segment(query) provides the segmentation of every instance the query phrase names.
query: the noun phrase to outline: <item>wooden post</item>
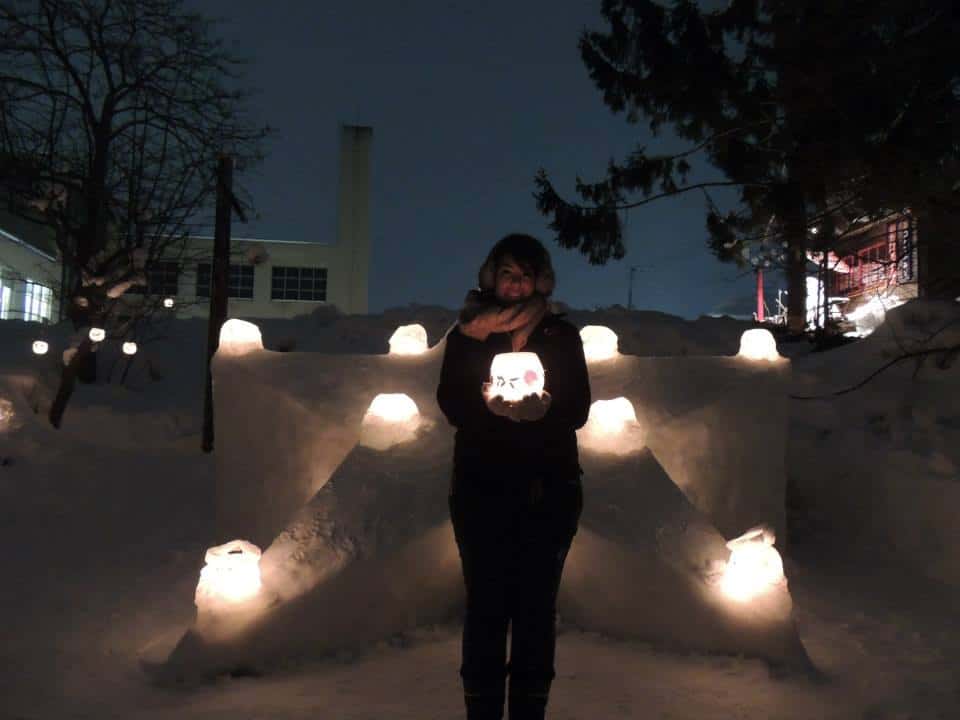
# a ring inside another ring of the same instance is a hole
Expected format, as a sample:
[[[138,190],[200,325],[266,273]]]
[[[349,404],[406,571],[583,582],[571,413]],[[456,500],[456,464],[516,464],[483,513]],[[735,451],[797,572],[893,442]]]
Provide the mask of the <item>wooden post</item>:
[[[214,427],[211,365],[212,359],[218,348],[220,330],[227,318],[231,212],[233,202],[232,185],[233,161],[230,156],[221,155],[218,162],[217,176],[214,251],[211,277],[210,300],[208,323],[208,338],[202,446],[203,451],[208,453],[212,451],[214,444]]]
[[[757,307],[756,312],[756,320],[761,323],[765,322],[765,308],[763,280],[763,274],[762,269],[758,267],[756,273],[757,277],[756,298]]]

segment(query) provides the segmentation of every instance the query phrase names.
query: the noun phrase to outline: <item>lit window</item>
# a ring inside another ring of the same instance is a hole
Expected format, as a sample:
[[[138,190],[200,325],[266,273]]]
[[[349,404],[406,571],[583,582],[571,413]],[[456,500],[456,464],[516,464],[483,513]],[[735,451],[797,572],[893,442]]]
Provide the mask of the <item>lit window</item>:
[[[326,301],[327,268],[273,267],[271,283],[271,300],[289,300]]]
[[[26,283],[24,311],[24,320],[30,321],[47,322],[51,317],[51,289],[28,279]]]
[[[11,287],[0,280],[0,319],[9,319],[11,292]]]

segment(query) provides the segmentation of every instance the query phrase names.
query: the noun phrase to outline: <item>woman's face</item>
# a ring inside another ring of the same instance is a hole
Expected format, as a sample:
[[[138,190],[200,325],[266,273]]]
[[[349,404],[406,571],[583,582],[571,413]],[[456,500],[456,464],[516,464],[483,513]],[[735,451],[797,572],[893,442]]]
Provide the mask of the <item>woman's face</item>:
[[[495,295],[498,300],[509,302],[518,302],[527,299],[533,295],[535,287],[535,280],[531,272],[518,264],[511,256],[507,255],[501,261],[495,273]]]

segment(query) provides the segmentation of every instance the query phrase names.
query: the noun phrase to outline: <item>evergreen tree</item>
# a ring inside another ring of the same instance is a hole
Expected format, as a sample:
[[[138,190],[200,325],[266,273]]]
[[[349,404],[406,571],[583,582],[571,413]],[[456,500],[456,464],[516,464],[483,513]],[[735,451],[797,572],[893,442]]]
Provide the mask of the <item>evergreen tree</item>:
[[[939,0],[731,0],[721,9],[704,9],[692,0],[676,0],[666,7],[650,0],[603,0],[602,14],[610,28],[605,32],[583,32],[579,46],[583,61],[609,108],[634,123],[645,121],[654,135],[665,126],[691,145],[682,154],[653,156],[640,145],[621,163],[611,163],[601,183],[577,182],[578,204],[562,199],[542,169],[536,177],[538,209],[549,217],[559,245],[582,250],[594,264],[625,256],[617,210],[647,204],[661,197],[697,190],[705,193],[708,246],[720,260],[744,263],[758,244],[785,264],[789,289],[788,316],[791,331],[801,332],[805,324],[805,269],[814,227],[818,245],[829,244],[857,224],[893,216],[908,208],[930,227],[949,227],[958,217],[958,64],[954,46],[960,30],[951,2]],[[738,206],[724,211],[709,193],[717,187],[735,188]],[[700,153],[719,173],[718,178],[693,178],[693,160]]]

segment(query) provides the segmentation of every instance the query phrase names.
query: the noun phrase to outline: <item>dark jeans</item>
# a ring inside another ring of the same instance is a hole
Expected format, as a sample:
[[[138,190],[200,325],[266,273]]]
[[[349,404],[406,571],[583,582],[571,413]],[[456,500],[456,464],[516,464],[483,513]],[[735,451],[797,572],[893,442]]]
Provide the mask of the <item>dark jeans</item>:
[[[502,718],[506,675],[510,674],[510,719],[542,718],[554,673],[556,600],[565,559],[576,530],[582,508],[583,498],[578,468],[571,473],[539,475],[512,472],[511,476],[455,471],[450,501],[450,511],[461,559],[466,590],[466,605],[461,670],[469,720]],[[508,625],[511,631],[510,663],[506,662]]]

